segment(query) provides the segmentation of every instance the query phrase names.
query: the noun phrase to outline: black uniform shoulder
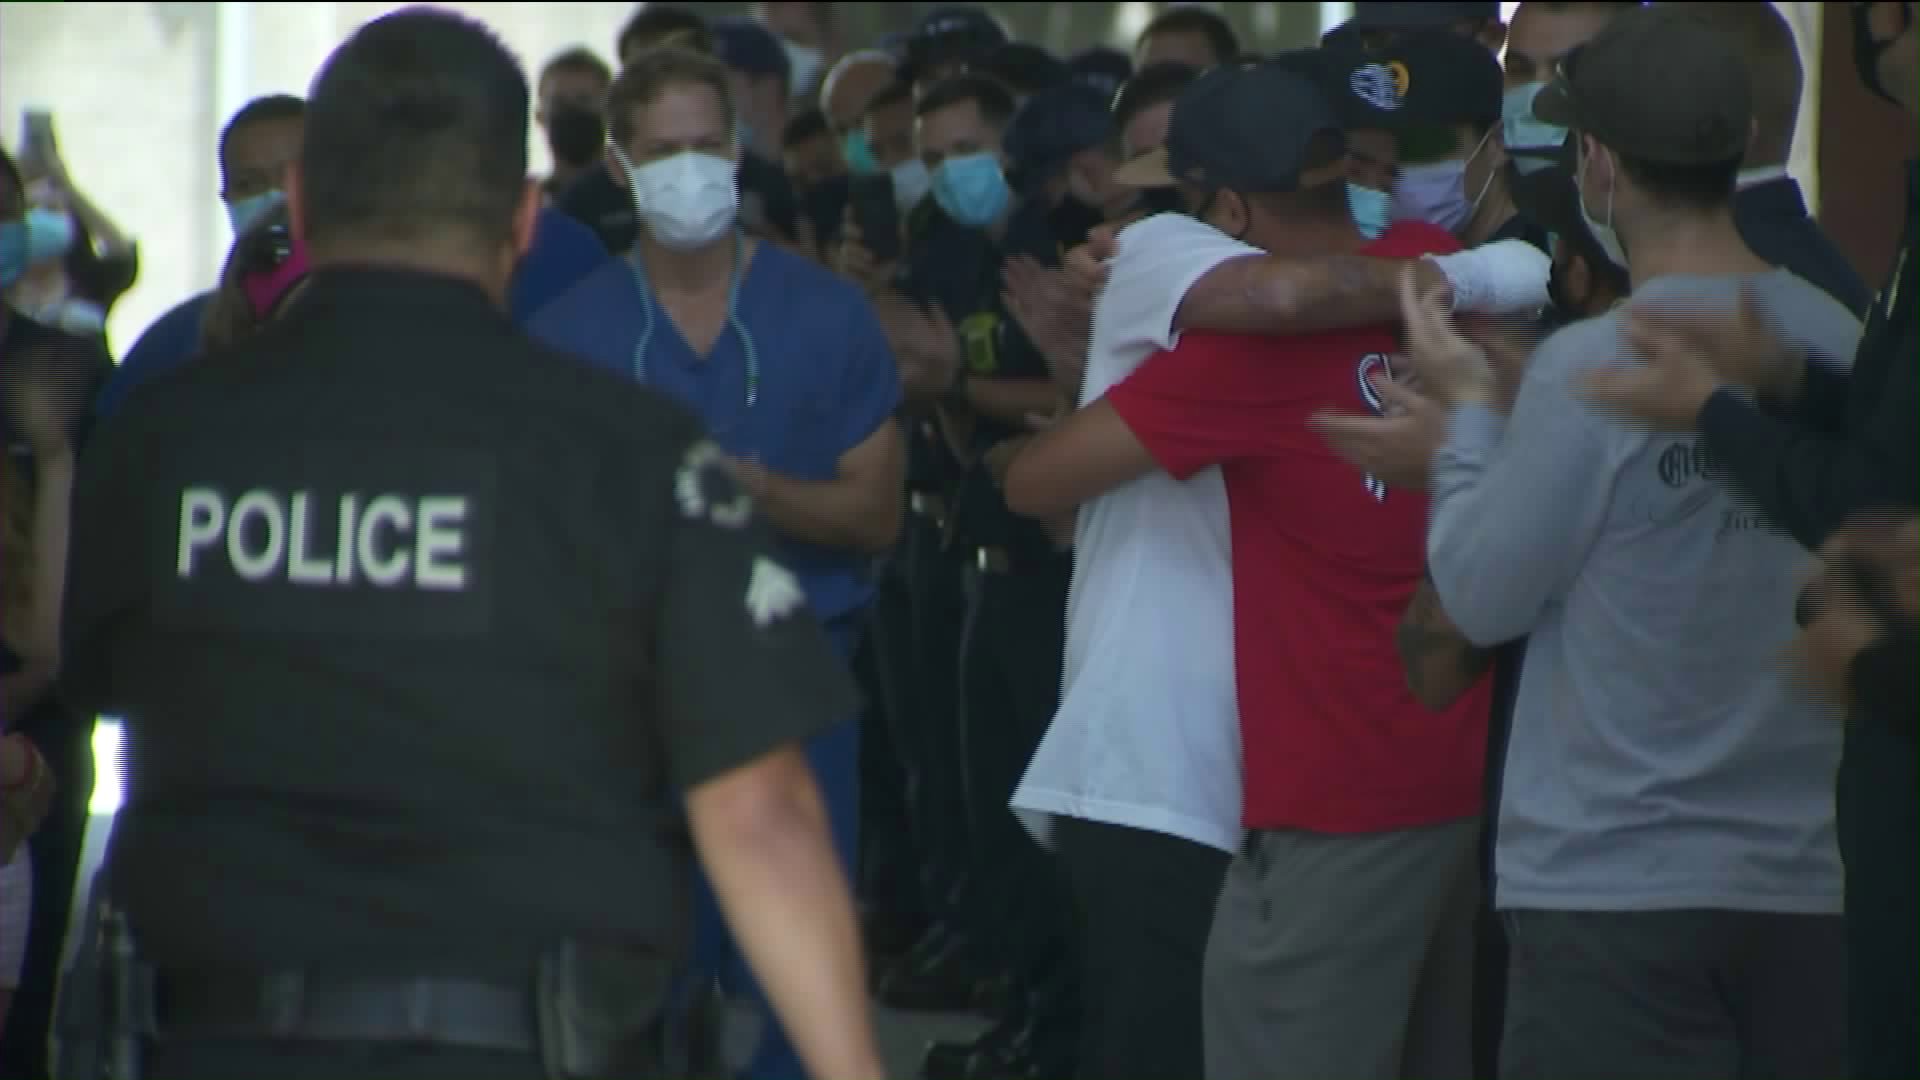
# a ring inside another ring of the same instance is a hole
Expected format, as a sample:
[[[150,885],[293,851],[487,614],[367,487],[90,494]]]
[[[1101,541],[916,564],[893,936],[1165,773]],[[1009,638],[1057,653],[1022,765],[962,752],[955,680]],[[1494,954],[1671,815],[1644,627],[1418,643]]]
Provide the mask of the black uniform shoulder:
[[[194,361],[157,377],[134,395],[112,425],[134,440],[209,428],[269,430],[283,425],[307,426],[317,417],[358,418],[369,433],[396,432],[405,425],[527,452],[546,452],[611,461],[625,474],[652,466],[654,478],[665,478],[703,429],[696,415],[663,394],[529,337],[496,309],[426,306],[416,316],[398,299],[361,310],[332,306],[306,311],[303,305],[236,346],[206,352]]]

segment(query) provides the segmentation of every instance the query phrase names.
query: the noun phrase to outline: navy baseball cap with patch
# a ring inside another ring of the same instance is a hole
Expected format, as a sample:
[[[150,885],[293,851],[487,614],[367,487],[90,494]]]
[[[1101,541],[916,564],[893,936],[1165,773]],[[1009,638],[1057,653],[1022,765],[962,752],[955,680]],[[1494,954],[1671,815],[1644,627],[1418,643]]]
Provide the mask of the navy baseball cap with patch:
[[[1386,66],[1400,104],[1390,110],[1400,125],[1416,127],[1448,127],[1464,124],[1486,127],[1501,120],[1504,89],[1502,69],[1497,59],[1481,42],[1444,30],[1425,30],[1409,34],[1377,54],[1377,60]]]
[[[1114,182],[1122,186],[1151,189],[1185,182],[1206,189],[1231,189],[1246,192],[1287,192],[1314,187],[1344,176],[1344,161],[1337,153],[1328,161],[1308,160],[1319,136],[1332,135],[1332,146],[1343,146],[1342,125],[1315,79],[1283,64],[1222,65],[1208,71],[1181,93],[1174,103],[1164,148],[1130,160],[1115,173]]]
[[[729,16],[711,21],[711,33],[716,57],[728,67],[752,76],[768,76],[788,79],[790,70],[790,61],[779,39],[757,21],[741,17]]]
[[[1393,75],[1365,53],[1338,48],[1322,48],[1290,50],[1276,54],[1265,62],[1294,71],[1312,80],[1321,90],[1343,130],[1392,129],[1396,122],[1394,112],[1398,107],[1398,92],[1393,87]],[[1380,67],[1380,71],[1357,79],[1353,75],[1369,65]],[[1389,93],[1375,92],[1380,80],[1385,80]]]
[[[1539,120],[1591,135],[1608,148],[1638,159],[1672,165],[1710,164],[1742,158],[1751,132],[1752,109],[1750,84],[1742,57],[1721,31],[1656,6],[1630,11],[1614,19],[1602,32],[1563,58],[1552,81],[1534,98],[1533,111]]]

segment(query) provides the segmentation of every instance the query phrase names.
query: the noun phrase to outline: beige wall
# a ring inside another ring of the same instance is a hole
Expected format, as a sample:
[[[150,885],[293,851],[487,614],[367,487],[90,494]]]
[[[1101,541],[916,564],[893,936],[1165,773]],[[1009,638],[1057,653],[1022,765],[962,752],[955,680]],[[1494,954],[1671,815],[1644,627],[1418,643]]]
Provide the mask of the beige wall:
[[[255,95],[274,92],[302,93],[325,55],[358,25],[405,4],[329,2],[178,3],[0,2],[0,144],[16,147],[22,108],[52,109],[63,155],[82,189],[141,241],[143,264],[140,281],[113,313],[109,331],[117,350],[123,350],[153,318],[214,280],[230,234],[218,202],[214,152],[220,126],[232,111]],[[520,3],[440,3],[487,21],[533,72],[550,54],[583,43],[605,56],[632,3]],[[545,151],[535,134],[535,168],[545,170]]]

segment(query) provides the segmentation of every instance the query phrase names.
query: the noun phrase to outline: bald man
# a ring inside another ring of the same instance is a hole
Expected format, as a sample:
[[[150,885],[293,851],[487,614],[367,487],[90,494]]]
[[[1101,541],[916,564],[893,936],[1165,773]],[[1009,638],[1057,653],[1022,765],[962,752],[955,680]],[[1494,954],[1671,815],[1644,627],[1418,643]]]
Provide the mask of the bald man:
[[[1752,95],[1754,128],[1737,181],[1734,215],[1744,241],[1757,256],[1814,284],[1856,313],[1863,314],[1872,300],[1871,290],[1808,210],[1801,188],[1787,171],[1800,110],[1804,74],[1797,44],[1790,24],[1774,4],[1664,3],[1664,8],[1708,24],[1738,50],[1748,71]]]
[[[876,171],[871,148],[858,128],[873,100],[897,78],[897,63],[890,54],[877,50],[862,50],[848,55],[833,66],[821,82],[819,101],[831,129],[842,141],[848,166],[856,172]]]

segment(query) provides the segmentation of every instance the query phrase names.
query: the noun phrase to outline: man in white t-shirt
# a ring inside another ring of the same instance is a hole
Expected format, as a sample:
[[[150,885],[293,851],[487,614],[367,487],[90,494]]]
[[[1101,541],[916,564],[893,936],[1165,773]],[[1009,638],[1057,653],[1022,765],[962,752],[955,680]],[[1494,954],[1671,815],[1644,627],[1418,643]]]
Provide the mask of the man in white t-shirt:
[[[1080,910],[1083,1076],[1199,1076],[1203,1060],[1197,990],[1211,911],[1240,832],[1239,742],[1234,682],[1227,505],[1219,470],[1210,468],[1183,482],[1155,472],[1084,505],[1076,521],[1061,705],[1011,802],[1037,836],[1060,853]],[[1254,250],[1215,231],[1190,243],[1185,216],[1161,213],[1123,232],[1122,252],[1153,252],[1151,257],[1123,258],[1096,306],[1079,404],[1098,399],[1173,336],[1173,312],[1190,283],[1220,263]],[[1126,158],[1141,156],[1163,145],[1174,98],[1193,73],[1182,79],[1164,73],[1121,92],[1114,108]],[[1010,500],[1022,481],[1008,475]]]

